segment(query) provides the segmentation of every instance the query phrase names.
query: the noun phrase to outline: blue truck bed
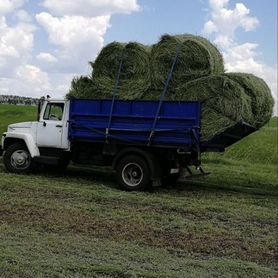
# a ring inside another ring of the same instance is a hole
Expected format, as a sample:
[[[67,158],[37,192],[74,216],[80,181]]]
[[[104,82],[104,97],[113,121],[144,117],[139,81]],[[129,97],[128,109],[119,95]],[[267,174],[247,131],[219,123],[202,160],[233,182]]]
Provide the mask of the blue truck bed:
[[[122,144],[166,147],[169,148],[179,148],[190,149],[200,144],[201,106],[201,102],[163,102],[159,109],[159,101],[142,101],[104,100],[71,100],[70,107],[69,124],[69,139],[72,141],[90,141],[103,143],[108,142]],[[157,121],[154,120],[158,114]]]

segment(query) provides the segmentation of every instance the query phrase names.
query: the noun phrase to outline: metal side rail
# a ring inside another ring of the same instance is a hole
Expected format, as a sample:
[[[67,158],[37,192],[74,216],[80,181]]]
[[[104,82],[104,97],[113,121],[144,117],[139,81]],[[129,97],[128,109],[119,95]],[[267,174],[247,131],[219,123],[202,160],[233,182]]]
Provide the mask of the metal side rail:
[[[109,136],[109,131],[111,126],[113,113],[114,111],[114,106],[118,91],[119,91],[120,79],[123,66],[124,51],[125,47],[122,51],[121,59],[120,61],[118,70],[115,83],[114,90],[111,107],[109,117],[108,125],[106,129],[106,141],[108,144]]]
[[[161,111],[161,107],[164,100],[170,83],[172,79],[175,68],[177,64],[180,51],[181,47],[181,44],[179,44],[176,50],[176,53],[172,63],[172,65],[167,77],[167,79],[165,83],[164,88],[161,94],[158,106],[155,117],[153,123],[151,131],[149,137],[149,141],[148,143],[149,147],[152,143],[152,140],[155,135],[155,130],[157,123],[157,122],[159,119],[159,115]]]

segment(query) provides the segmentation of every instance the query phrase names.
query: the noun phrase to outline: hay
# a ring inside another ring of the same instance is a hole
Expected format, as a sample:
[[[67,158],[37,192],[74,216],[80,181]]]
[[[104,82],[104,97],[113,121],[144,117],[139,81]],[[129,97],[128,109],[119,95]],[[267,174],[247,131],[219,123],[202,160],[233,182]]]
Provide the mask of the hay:
[[[247,95],[245,93],[242,87],[236,82],[232,80],[226,75],[213,75],[194,80],[178,87],[176,94],[171,94],[168,98],[169,100],[200,101],[202,102],[202,127],[201,131],[202,135],[202,141],[206,141],[210,139],[214,136],[221,133],[226,129],[238,123],[243,121],[248,123],[252,121],[251,98]]]
[[[205,48],[209,51],[210,57],[210,62],[213,68],[212,69],[212,73],[216,74],[220,74],[224,72],[224,63],[222,54],[220,52],[217,47],[208,40],[200,36],[196,36],[189,34],[185,34],[183,35],[179,35],[176,37],[181,37],[181,39],[183,39],[187,38],[193,41],[199,42],[199,43],[203,44]]]
[[[80,99],[92,98],[92,97],[94,94],[94,85],[91,78],[90,78],[86,76],[81,76],[79,77],[74,77],[71,83],[71,87],[68,94],[67,94],[66,98],[69,99],[77,98]]]
[[[150,66],[150,52],[149,48],[137,43],[133,43],[123,44],[114,42],[104,47],[93,64],[93,73],[92,77],[94,85],[94,97],[103,95],[107,98],[112,98],[115,88],[115,83],[121,59],[123,60],[122,73],[121,71],[118,95],[120,99],[138,99],[149,89],[151,81]]]
[[[94,63],[91,63],[93,70],[92,78],[86,77],[75,78],[72,82],[72,86],[68,98],[111,99],[114,93],[116,79],[121,59],[123,64],[117,95],[118,99],[134,100],[132,99],[159,100],[179,44],[181,48],[179,58],[165,100],[174,101],[202,101],[202,141],[206,141],[238,123],[245,122],[257,128],[262,127],[270,118],[272,114],[273,100],[269,88],[263,80],[251,74],[235,73],[224,74],[224,69],[222,56],[217,49],[207,40],[201,37],[190,35],[184,35],[176,36],[164,35],[159,42],[150,48],[137,43],[131,43],[125,44],[114,42],[103,48]]]
[[[252,74],[240,73],[228,73],[227,76],[234,81],[240,84],[246,94],[251,98],[252,102],[251,107],[253,116],[252,117],[250,123],[257,128],[259,128],[266,124],[270,119],[272,115],[274,102],[272,97],[271,92],[268,86],[263,79],[257,77]]]
[[[166,79],[176,53],[178,47],[180,46],[180,51],[177,65],[175,69],[170,87],[170,90],[174,90],[178,85],[206,75],[222,73],[224,72],[223,60],[219,51],[208,41],[206,39],[191,35],[182,35],[176,36],[164,35],[159,42],[152,47],[151,55],[152,79],[152,87],[155,89],[159,89],[163,88]]]
[[[166,96],[166,100],[173,101],[202,101],[202,141],[206,141],[228,128],[233,126],[238,123],[245,122],[257,128],[259,128],[269,121],[272,115],[273,103],[273,99],[271,95],[270,90],[263,80],[251,74],[235,73],[227,73],[229,74],[210,75],[196,79],[186,83],[178,84],[175,91],[170,91]],[[158,100],[161,94],[161,90],[151,90],[142,97],[147,100]]]

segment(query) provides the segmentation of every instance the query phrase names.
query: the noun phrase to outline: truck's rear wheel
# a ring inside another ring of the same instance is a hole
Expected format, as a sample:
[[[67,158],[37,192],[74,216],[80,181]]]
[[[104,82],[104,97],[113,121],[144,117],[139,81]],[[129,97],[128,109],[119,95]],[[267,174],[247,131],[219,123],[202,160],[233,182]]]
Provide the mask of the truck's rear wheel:
[[[28,150],[25,145],[26,144],[20,143],[16,143],[8,147],[4,154],[3,160],[5,167],[8,172],[20,174],[24,174],[29,173],[33,170],[34,164],[31,156]]]
[[[149,187],[151,182],[150,177],[150,171],[149,167],[147,163],[142,157],[135,155],[129,155],[121,159],[116,168],[118,183],[119,183],[121,187],[129,191],[141,191]]]

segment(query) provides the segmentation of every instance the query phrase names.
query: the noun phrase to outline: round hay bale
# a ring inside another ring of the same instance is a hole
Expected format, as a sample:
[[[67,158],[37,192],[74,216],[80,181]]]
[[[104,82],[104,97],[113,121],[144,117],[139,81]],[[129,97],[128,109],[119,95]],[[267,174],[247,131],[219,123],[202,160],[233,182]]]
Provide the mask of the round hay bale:
[[[179,36],[164,35],[159,42],[152,47],[151,56],[152,80],[153,89],[162,89],[166,80],[178,47],[180,47],[180,51],[178,59],[170,86],[170,90],[174,90],[178,85],[206,75],[213,74],[224,73],[224,68],[222,56],[218,50],[206,39],[191,35],[177,35]]]
[[[106,98],[111,98],[114,93],[116,80],[119,68],[120,62],[122,59],[122,69],[119,82],[118,93],[119,98],[124,99],[138,99],[145,91],[149,89],[151,81],[150,72],[150,61],[149,57],[150,53],[149,48],[137,43],[132,42],[127,44],[113,42],[104,47],[93,64],[93,80],[95,87],[95,92],[97,95],[104,94]]]
[[[270,89],[264,80],[252,74],[240,73],[227,73],[226,75],[232,80],[236,82],[241,85],[244,90],[245,94],[251,98],[251,107],[253,115],[251,124],[258,128],[262,127],[264,125],[269,121],[272,116],[273,112],[274,101]]]
[[[200,78],[178,87],[175,94],[170,94],[168,99],[171,100],[196,101],[202,101],[202,141],[206,141],[210,139],[214,136],[220,133],[239,122],[243,121],[249,123],[252,121],[251,98],[247,95],[245,93],[242,87],[236,82],[232,80],[227,76],[223,75],[213,75]]]
[[[191,34],[186,34],[182,35],[178,35],[178,37],[184,38],[182,39],[188,38],[193,41],[201,42],[208,50],[210,54],[210,58],[211,58],[210,62],[213,67],[212,73],[215,74],[220,74],[224,72],[224,64],[223,57],[218,48],[207,39],[203,37],[199,36],[195,36]]]
[[[71,87],[66,97],[69,99],[77,98],[80,99],[92,98],[94,95],[94,85],[91,78],[90,78],[86,76],[82,76],[78,77],[74,77],[71,83]]]

